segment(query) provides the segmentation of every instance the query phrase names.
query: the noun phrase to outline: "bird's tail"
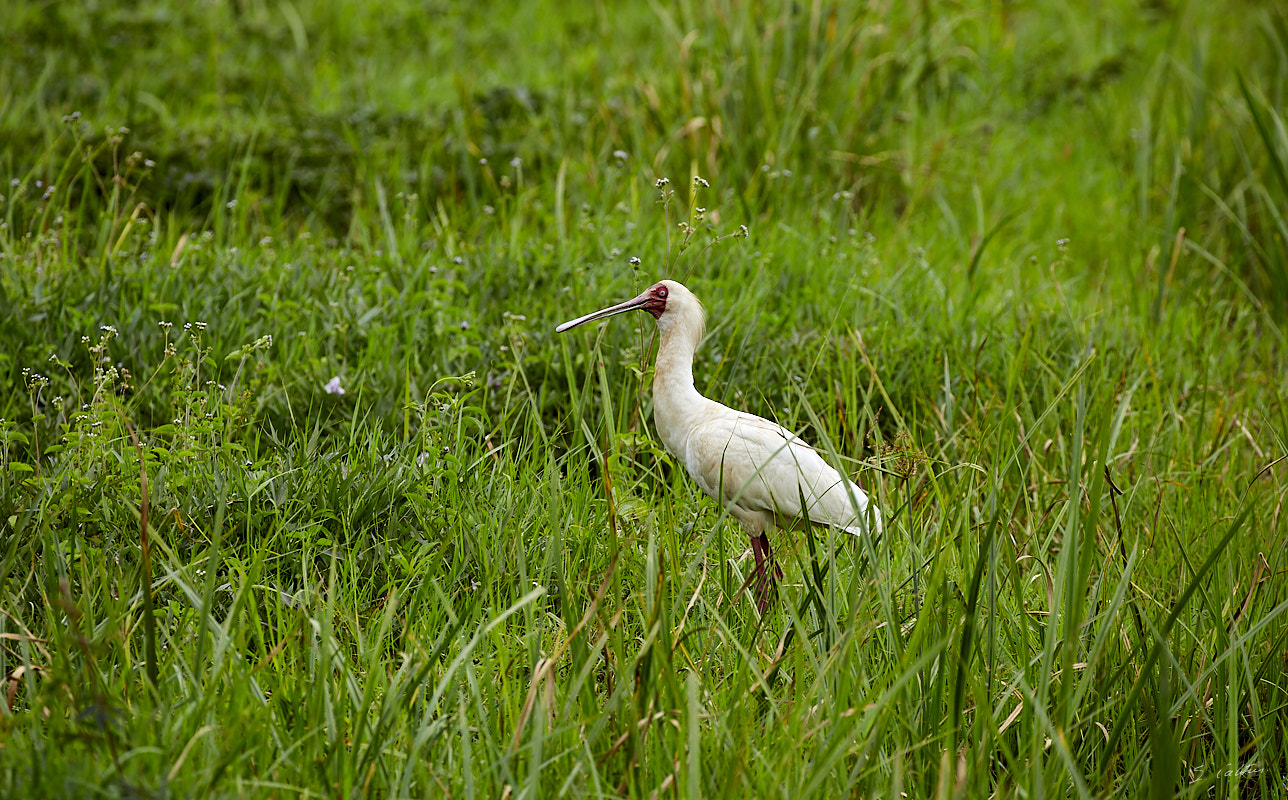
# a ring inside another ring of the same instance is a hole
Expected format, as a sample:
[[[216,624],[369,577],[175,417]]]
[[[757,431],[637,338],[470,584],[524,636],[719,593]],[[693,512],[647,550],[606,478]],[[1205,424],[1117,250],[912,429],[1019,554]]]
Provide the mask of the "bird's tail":
[[[811,509],[810,516],[816,523],[831,525],[852,535],[861,536],[866,534],[879,535],[883,529],[882,515],[870,496],[860,486],[837,475],[839,479],[820,495],[816,495],[815,504]]]
[[[874,536],[879,536],[883,531],[883,524],[881,512],[875,506],[870,504],[863,514],[862,520],[856,524],[845,526],[842,529],[854,536],[862,536],[868,533]]]

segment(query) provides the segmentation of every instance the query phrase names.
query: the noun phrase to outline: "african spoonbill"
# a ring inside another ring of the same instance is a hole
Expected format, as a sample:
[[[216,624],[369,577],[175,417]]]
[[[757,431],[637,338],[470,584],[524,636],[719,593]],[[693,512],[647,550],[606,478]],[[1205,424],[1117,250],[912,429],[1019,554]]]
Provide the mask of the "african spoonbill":
[[[818,452],[786,428],[757,416],[735,410],[701,395],[695,388],[692,369],[693,357],[704,331],[705,313],[696,296],[678,281],[662,280],[634,298],[558,325],[560,333],[582,324],[632,310],[645,310],[655,318],[661,335],[653,382],[655,427],[663,443],[707,495],[719,500],[750,536],[755,559],[759,609],[766,610],[775,575],[782,577],[769,546],[768,530],[790,527],[806,519],[813,524],[835,527],[855,535],[881,531],[881,514],[861,488],[827,464]]]

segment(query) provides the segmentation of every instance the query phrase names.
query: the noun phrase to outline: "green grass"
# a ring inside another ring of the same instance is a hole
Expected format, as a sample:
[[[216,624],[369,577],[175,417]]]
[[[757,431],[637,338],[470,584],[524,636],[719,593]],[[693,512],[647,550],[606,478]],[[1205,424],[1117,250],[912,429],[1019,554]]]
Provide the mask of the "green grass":
[[[844,797],[1276,797],[1288,794],[1288,585],[1285,581],[1288,398],[1288,19],[1271,3],[805,3],[476,4],[377,2],[23,3],[5,11],[0,68],[0,795],[20,797]],[[741,588],[753,563],[745,536],[653,438],[649,388],[653,327],[644,315],[558,336],[554,324],[622,298],[661,276],[682,278],[706,303],[711,324],[695,370],[704,394],[795,427],[876,494],[889,524],[877,540],[813,531],[774,539],[787,573],[775,606],[762,618]],[[677,195],[668,208],[658,202],[660,176]],[[745,224],[751,236],[704,247]],[[699,228],[682,251],[681,219]]]

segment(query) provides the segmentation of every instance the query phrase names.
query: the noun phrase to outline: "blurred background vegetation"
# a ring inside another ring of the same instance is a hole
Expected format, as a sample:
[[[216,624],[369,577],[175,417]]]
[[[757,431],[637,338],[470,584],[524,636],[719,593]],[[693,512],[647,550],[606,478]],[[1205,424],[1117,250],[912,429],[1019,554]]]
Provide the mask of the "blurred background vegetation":
[[[1151,228],[1166,251],[1181,219],[1204,250],[1283,302],[1281,220],[1285,22],[1273,3],[1110,2],[1094,5],[1009,2],[956,3],[654,4],[267,2],[16,3],[7,15],[0,80],[6,91],[0,115],[6,173],[24,182],[56,180],[77,148],[93,150],[125,127],[120,146],[97,151],[97,173],[116,175],[111,158],[138,151],[156,164],[131,189],[152,212],[209,228],[235,193],[246,191],[255,209],[234,216],[264,227],[319,225],[338,237],[372,234],[360,211],[374,207],[376,190],[417,193],[419,223],[440,206],[476,210],[527,189],[547,201],[557,175],[565,175],[565,225],[584,201],[602,205],[629,192],[611,169],[616,151],[629,154],[629,174],[681,175],[694,166],[733,196],[738,214],[754,220],[844,191],[855,214],[930,219],[968,236],[976,227],[1022,211],[1028,226],[1078,234],[1100,262],[1122,262],[1124,272],[1141,274],[1146,253],[1126,252],[1120,230]],[[523,159],[526,187],[495,182],[512,158]],[[93,187],[75,182],[65,189],[91,195]]]

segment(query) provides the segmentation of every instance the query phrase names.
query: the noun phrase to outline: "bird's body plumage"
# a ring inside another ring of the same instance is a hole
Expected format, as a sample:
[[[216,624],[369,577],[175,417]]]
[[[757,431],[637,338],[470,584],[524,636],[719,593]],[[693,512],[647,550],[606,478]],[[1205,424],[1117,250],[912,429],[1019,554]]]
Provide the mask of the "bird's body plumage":
[[[864,530],[860,516],[867,511],[868,495],[826,463],[818,453],[792,432],[760,418],[739,411],[698,425],[691,431],[682,461],[689,473],[707,494],[721,501],[752,533],[761,533],[772,527],[789,527],[805,519],[858,535]],[[710,482],[711,476],[717,477],[717,485]]]
[[[824,461],[820,454],[788,429],[766,419],[728,407],[701,395],[695,388],[692,373],[693,356],[704,332],[705,314],[697,298],[683,285],[670,280],[658,283],[638,298],[560,325],[559,330],[632,309],[647,310],[655,316],[661,333],[653,384],[655,425],[663,444],[705,493],[719,501],[751,536],[761,582],[761,607],[766,605],[766,559],[772,563],[767,536],[768,530],[812,522],[859,535],[868,530],[880,532],[880,515],[863,490]]]

